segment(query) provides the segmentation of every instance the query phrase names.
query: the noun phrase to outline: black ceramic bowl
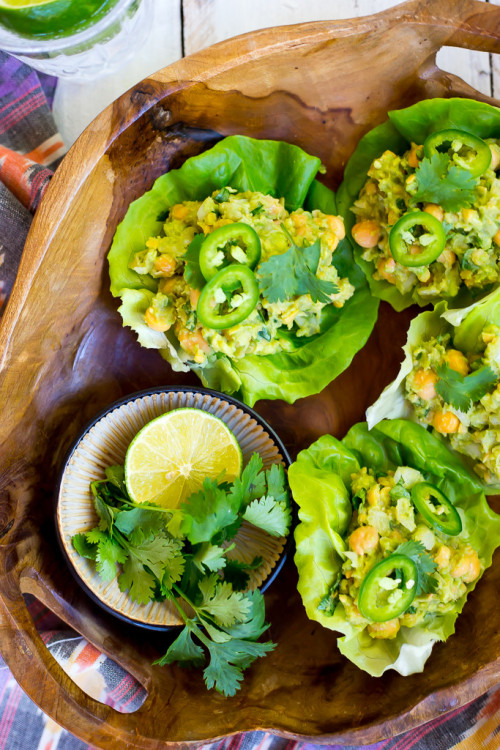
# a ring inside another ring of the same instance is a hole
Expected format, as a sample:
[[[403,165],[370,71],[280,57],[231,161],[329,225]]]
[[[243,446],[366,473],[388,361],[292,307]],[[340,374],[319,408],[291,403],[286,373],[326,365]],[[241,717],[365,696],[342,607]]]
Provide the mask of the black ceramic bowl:
[[[98,521],[90,488],[91,481],[105,478],[105,469],[110,466],[123,464],[128,446],[142,427],[156,417],[171,410],[186,407],[208,411],[223,420],[234,434],[241,448],[244,466],[254,452],[260,453],[265,469],[275,463],[289,467],[290,459],[283,443],[271,427],[254,411],[234,398],[208,389],[179,386],[151,389],[135,393],[112,404],[85,427],[72,446],[62,467],[56,489],[56,527],[61,549],[77,582],[96,603],[108,612],[127,622],[152,630],[167,630],[182,624],[174,605],[168,602],[151,602],[146,605],[140,605],[132,601],[126,592],[120,592],[116,577],[110,582],[103,582],[96,571],[94,562],[83,557],[76,552],[71,541],[73,535],[91,529]],[[227,554],[249,563],[257,556],[262,557],[263,563],[258,569],[250,572],[250,588],[264,591],[276,577],[283,565],[292,537],[277,539],[244,522],[235,539],[235,549]]]

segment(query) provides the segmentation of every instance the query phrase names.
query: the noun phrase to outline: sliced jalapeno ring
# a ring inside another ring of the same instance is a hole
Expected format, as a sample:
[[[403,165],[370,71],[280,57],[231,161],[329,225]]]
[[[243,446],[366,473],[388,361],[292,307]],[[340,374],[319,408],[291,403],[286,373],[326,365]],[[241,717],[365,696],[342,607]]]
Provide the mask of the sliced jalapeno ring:
[[[412,487],[411,492],[411,498],[415,506],[426,521],[438,530],[448,535],[455,536],[461,533],[462,529],[462,522],[459,514],[454,506],[448,499],[438,488],[431,484],[426,482],[419,482]]]
[[[456,129],[445,129],[432,134],[424,141],[424,155],[430,159],[434,153],[447,153],[453,158],[453,164],[469,171],[473,177],[477,177],[484,173],[490,165],[492,156],[489,146],[480,138],[468,132]]]
[[[252,269],[257,265],[261,256],[261,243],[258,235],[254,229],[246,223],[240,222],[221,226],[206,236],[201,246],[199,259],[201,272],[207,281],[211,279],[223,268],[231,264],[239,264],[246,265]]]
[[[259,298],[259,288],[253,272],[248,266],[234,264],[224,268],[203,287],[197,305],[197,315],[199,320],[205,327],[219,330],[233,327],[247,318],[256,306]],[[242,297],[236,305],[232,306],[238,296]]]
[[[442,223],[429,213],[421,211],[412,211],[402,216],[393,226],[389,235],[389,244],[391,253],[394,259],[402,265],[409,267],[425,266],[435,261],[444,249],[446,242],[446,236]]]
[[[358,597],[358,608],[363,616],[375,622],[385,622],[401,615],[408,609],[416,595],[418,574],[415,562],[408,556],[401,554],[392,554],[374,566],[368,573],[362,582]],[[385,586],[381,583],[385,578],[393,581],[392,585],[387,581]]]

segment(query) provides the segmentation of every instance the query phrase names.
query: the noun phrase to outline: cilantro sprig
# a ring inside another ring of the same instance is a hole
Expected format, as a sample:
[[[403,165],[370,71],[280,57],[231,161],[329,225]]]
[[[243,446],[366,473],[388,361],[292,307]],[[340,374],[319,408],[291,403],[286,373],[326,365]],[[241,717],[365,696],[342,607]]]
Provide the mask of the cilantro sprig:
[[[431,593],[437,588],[438,583],[436,579],[432,577],[432,573],[437,569],[437,565],[431,556],[427,553],[423,544],[417,541],[410,540],[399,545],[395,551],[395,554],[402,554],[412,559],[416,566],[417,570],[417,586],[416,595]]]
[[[490,366],[482,366],[477,370],[465,376],[451,368],[448,364],[437,366],[436,371],[439,379],[435,387],[437,392],[446,403],[463,412],[468,412],[474,403],[480,400],[488,391],[491,386],[497,384],[498,376]]]
[[[415,172],[418,187],[418,191],[412,197],[412,204],[423,202],[435,203],[441,205],[445,211],[455,211],[462,207],[474,203],[475,189],[479,179],[474,178],[468,170],[452,165],[448,153],[434,153],[430,159],[426,157],[421,160]]]
[[[266,261],[259,265],[256,275],[262,295],[271,303],[288,300],[295,296],[309,294],[314,302],[320,301],[326,303],[332,302],[330,296],[338,291],[338,287],[333,282],[320,279],[316,276],[319,263],[321,250],[319,239],[310,246],[301,247],[296,245],[293,239],[282,223],[281,227],[291,245],[285,253],[272,256]]]
[[[71,538],[78,553],[94,561],[102,580],[109,581],[116,577],[121,591],[127,591],[132,600],[141,604],[168,599],[174,603],[184,624],[183,630],[156,664],[163,665],[177,662],[182,666],[203,667],[206,686],[230,697],[239,689],[244,670],[256,659],[270,652],[276,644],[256,641],[266,631],[264,598],[258,590],[248,592],[249,573],[263,563],[259,556],[249,563],[226,556],[235,548],[234,538],[243,522],[251,523],[274,536],[285,536],[289,531],[291,520],[289,498],[283,467],[276,465],[264,471],[261,457],[254,453],[241,475],[232,484],[206,478],[202,489],[192,495],[177,509],[167,509],[149,503],[134,504],[126,492],[122,467],[112,467],[106,471],[106,480],[91,483],[91,489],[99,521],[96,527]]]

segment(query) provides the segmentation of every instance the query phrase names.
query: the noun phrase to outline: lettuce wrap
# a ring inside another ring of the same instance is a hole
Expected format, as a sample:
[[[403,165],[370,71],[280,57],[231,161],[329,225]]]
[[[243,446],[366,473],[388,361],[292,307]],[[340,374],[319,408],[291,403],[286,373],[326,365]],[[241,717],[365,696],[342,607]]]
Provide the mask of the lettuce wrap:
[[[377,317],[378,301],[372,297],[363,274],[354,262],[349,242],[343,239],[335,250],[332,263],[341,275],[349,278],[356,291],[340,310],[329,304],[323,311],[319,333],[308,337],[289,336],[294,348],[290,351],[263,356],[249,355],[236,359],[220,353],[212,356],[208,364],[185,363],[179,355],[179,343],[172,331],[161,332],[150,329],[144,321],[144,315],[158,287],[158,280],[147,274],[138,274],[128,266],[132,257],[144,247],[148,237],[160,234],[167,210],[179,202],[190,200],[202,200],[214,190],[228,186],[240,191],[249,190],[284,198],[286,210],[302,207],[307,210],[319,209],[325,213],[336,214],[335,194],[315,179],[322,166],[319,159],[288,143],[253,139],[242,136],[230,136],[200,155],[187,160],[180,169],[173,170],[158,178],[152,189],[131,204],[123,221],[117,229],[108,258],[109,262],[112,294],[121,299],[120,311],[124,324],[136,332],[141,346],[158,349],[175,371],[195,370],[205,386],[236,395],[251,406],[260,398],[280,398],[292,403],[297,399],[319,392],[349,365],[353,357],[368,339]]]
[[[430,300],[423,300],[414,292],[401,293],[392,283],[382,279],[373,279],[374,267],[373,262],[362,259],[363,249],[352,238],[351,230],[356,220],[350,209],[367,179],[367,174],[372,162],[386,151],[391,151],[400,156],[408,150],[412,143],[421,144],[431,133],[450,128],[466,131],[482,139],[491,138],[500,138],[500,110],[488,104],[467,99],[454,98],[446,99],[437,98],[422,101],[405,109],[388,112],[389,120],[370,131],[361,139],[346,166],[343,181],[337,193],[337,206],[340,214],[344,219],[347,233],[353,246],[355,259],[367,278],[373,295],[390,303],[395,310],[400,311],[415,303],[425,307]],[[462,286],[455,299],[455,307],[466,305],[473,301],[470,292]]]
[[[351,475],[366,466],[377,475],[404,466],[419,470],[426,480],[441,490],[460,512],[463,528],[461,537],[476,550],[483,570],[491,564],[493,552],[500,542],[500,517],[489,508],[480,483],[440,441],[420,426],[405,420],[398,419],[382,422],[369,432],[366,423],[355,424],[342,441],[326,434],[301,453],[289,469],[289,482],[293,496],[299,507],[299,523],[295,531],[296,548],[295,561],[299,575],[298,589],[308,616],[325,627],[343,634],[337,641],[340,652],[372,676],[379,676],[389,669],[394,669],[403,675],[421,671],[435,641],[444,641],[454,632],[456,619],[465,604],[466,594],[455,602],[451,612],[429,614],[421,625],[401,628],[393,640],[375,640],[369,636],[365,626],[354,625],[347,620],[343,604],[336,598],[330,611],[324,606],[339,579],[341,568],[346,556],[346,537],[353,511],[351,499]],[[474,588],[475,582],[467,586],[467,593]]]
[[[465,308],[457,309],[448,309],[445,302],[441,302],[431,311],[422,312],[411,321],[406,343],[403,349],[405,356],[398,374],[394,381],[387,386],[374,404],[367,409],[366,416],[369,429],[385,419],[404,418],[419,422],[414,406],[407,397],[406,379],[418,367],[411,353],[418,347],[438,337],[449,336],[450,345],[474,359],[485,346],[480,336],[485,327],[500,326],[500,288],[479,301]],[[470,471],[477,470],[478,461],[462,451],[458,452],[450,445],[450,438],[434,430],[434,434],[447,445]],[[500,475],[487,481],[483,475],[481,482],[486,494],[497,494],[500,490]],[[452,405],[451,410],[456,413],[466,427],[471,412],[461,412]],[[488,386],[485,396],[488,392],[495,394],[500,377],[497,372],[496,382]],[[491,427],[489,438],[493,438]],[[471,403],[471,409],[475,406]]]

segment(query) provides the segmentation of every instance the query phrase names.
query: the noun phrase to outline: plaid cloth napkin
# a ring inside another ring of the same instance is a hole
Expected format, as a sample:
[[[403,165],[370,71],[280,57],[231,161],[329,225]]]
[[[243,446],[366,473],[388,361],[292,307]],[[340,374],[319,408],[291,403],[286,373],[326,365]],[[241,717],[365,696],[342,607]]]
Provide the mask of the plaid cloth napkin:
[[[49,111],[56,80],[38,75],[15,59],[0,51],[0,312],[12,288],[31,218],[55,168],[64,154],[64,145]],[[138,709],[147,697],[144,689],[116,663],[105,656],[33,598],[27,597],[28,606],[45,645],[67,674],[88,694],[122,712],[131,712]],[[500,746],[500,686],[471,703],[407,733],[365,747],[365,750],[497,750]],[[0,657],[0,750],[97,750],[82,742],[60,727],[35,706],[19,687]],[[290,741],[264,732],[249,732],[206,746],[203,750],[320,750],[318,745]],[[341,745],[321,747],[341,750]],[[352,746],[343,746],[344,750],[358,750]]]

